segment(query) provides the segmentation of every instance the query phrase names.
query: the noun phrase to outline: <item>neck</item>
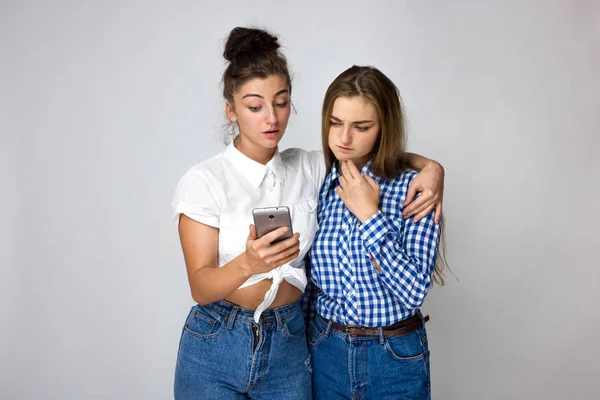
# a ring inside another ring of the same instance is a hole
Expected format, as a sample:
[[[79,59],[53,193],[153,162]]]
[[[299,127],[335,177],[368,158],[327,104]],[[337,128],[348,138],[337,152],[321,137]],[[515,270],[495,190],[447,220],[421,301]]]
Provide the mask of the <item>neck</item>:
[[[278,147],[271,148],[267,148],[259,146],[246,140],[245,141],[239,136],[238,139],[234,144],[237,150],[249,158],[261,164],[266,165],[273,157]]]

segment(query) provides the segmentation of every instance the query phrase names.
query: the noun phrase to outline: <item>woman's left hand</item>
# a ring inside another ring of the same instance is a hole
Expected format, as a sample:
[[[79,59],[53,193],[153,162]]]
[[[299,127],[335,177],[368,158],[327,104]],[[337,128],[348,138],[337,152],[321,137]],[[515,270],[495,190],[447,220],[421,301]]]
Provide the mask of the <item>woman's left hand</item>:
[[[341,166],[341,174],[339,178],[340,186],[336,187],[336,191],[348,209],[363,223],[379,211],[380,188],[378,184],[367,174],[362,175],[351,160],[344,162],[340,162]]]
[[[442,211],[444,184],[444,168],[438,163],[434,161],[430,161],[416,176],[410,184],[405,203],[405,208],[402,215],[406,218],[414,216],[414,223],[427,216],[435,207],[435,222],[439,223]],[[416,199],[413,198],[420,192],[420,196]]]

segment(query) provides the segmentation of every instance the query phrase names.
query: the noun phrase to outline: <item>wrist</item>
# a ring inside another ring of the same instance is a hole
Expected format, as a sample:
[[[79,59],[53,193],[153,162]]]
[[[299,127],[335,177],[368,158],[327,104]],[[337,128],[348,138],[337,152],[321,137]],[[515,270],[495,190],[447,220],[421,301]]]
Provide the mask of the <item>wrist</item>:
[[[374,208],[361,214],[360,216],[357,216],[358,218],[363,224],[374,216],[379,210],[378,208]]]
[[[236,259],[238,260],[237,267],[243,277],[246,279],[250,278],[253,275],[252,270],[250,264],[248,255],[246,251],[245,251]]]

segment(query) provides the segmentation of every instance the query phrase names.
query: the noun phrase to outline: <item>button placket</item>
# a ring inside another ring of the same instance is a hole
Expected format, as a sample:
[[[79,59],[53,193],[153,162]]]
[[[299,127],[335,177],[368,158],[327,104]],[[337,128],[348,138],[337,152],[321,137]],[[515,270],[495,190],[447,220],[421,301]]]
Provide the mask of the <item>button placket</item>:
[[[280,206],[281,196],[281,185],[272,171],[269,169],[266,177],[265,182],[267,190],[267,197],[271,206]]]

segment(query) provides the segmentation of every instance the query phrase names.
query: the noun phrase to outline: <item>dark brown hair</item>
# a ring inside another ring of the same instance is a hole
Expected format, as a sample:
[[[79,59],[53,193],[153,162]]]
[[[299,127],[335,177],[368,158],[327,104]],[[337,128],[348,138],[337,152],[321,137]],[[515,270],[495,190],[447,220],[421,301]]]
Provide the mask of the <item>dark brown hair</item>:
[[[254,78],[266,78],[271,75],[279,75],[287,82],[291,96],[291,81],[286,58],[279,50],[280,46],[277,37],[261,29],[252,28],[236,27],[230,33],[226,43],[223,56],[229,63],[223,75],[223,97],[233,104],[233,94],[247,81]]]
[[[405,152],[406,144],[406,134],[404,113],[400,98],[398,89],[390,79],[377,69],[372,67],[355,65],[343,72],[331,83],[326,92],[322,110],[322,143],[327,171],[331,171],[335,157],[328,144],[331,113],[336,99],[340,97],[362,97],[375,107],[380,125],[380,133],[372,153],[373,164],[372,169],[376,175],[389,179],[393,179],[407,169]]]

